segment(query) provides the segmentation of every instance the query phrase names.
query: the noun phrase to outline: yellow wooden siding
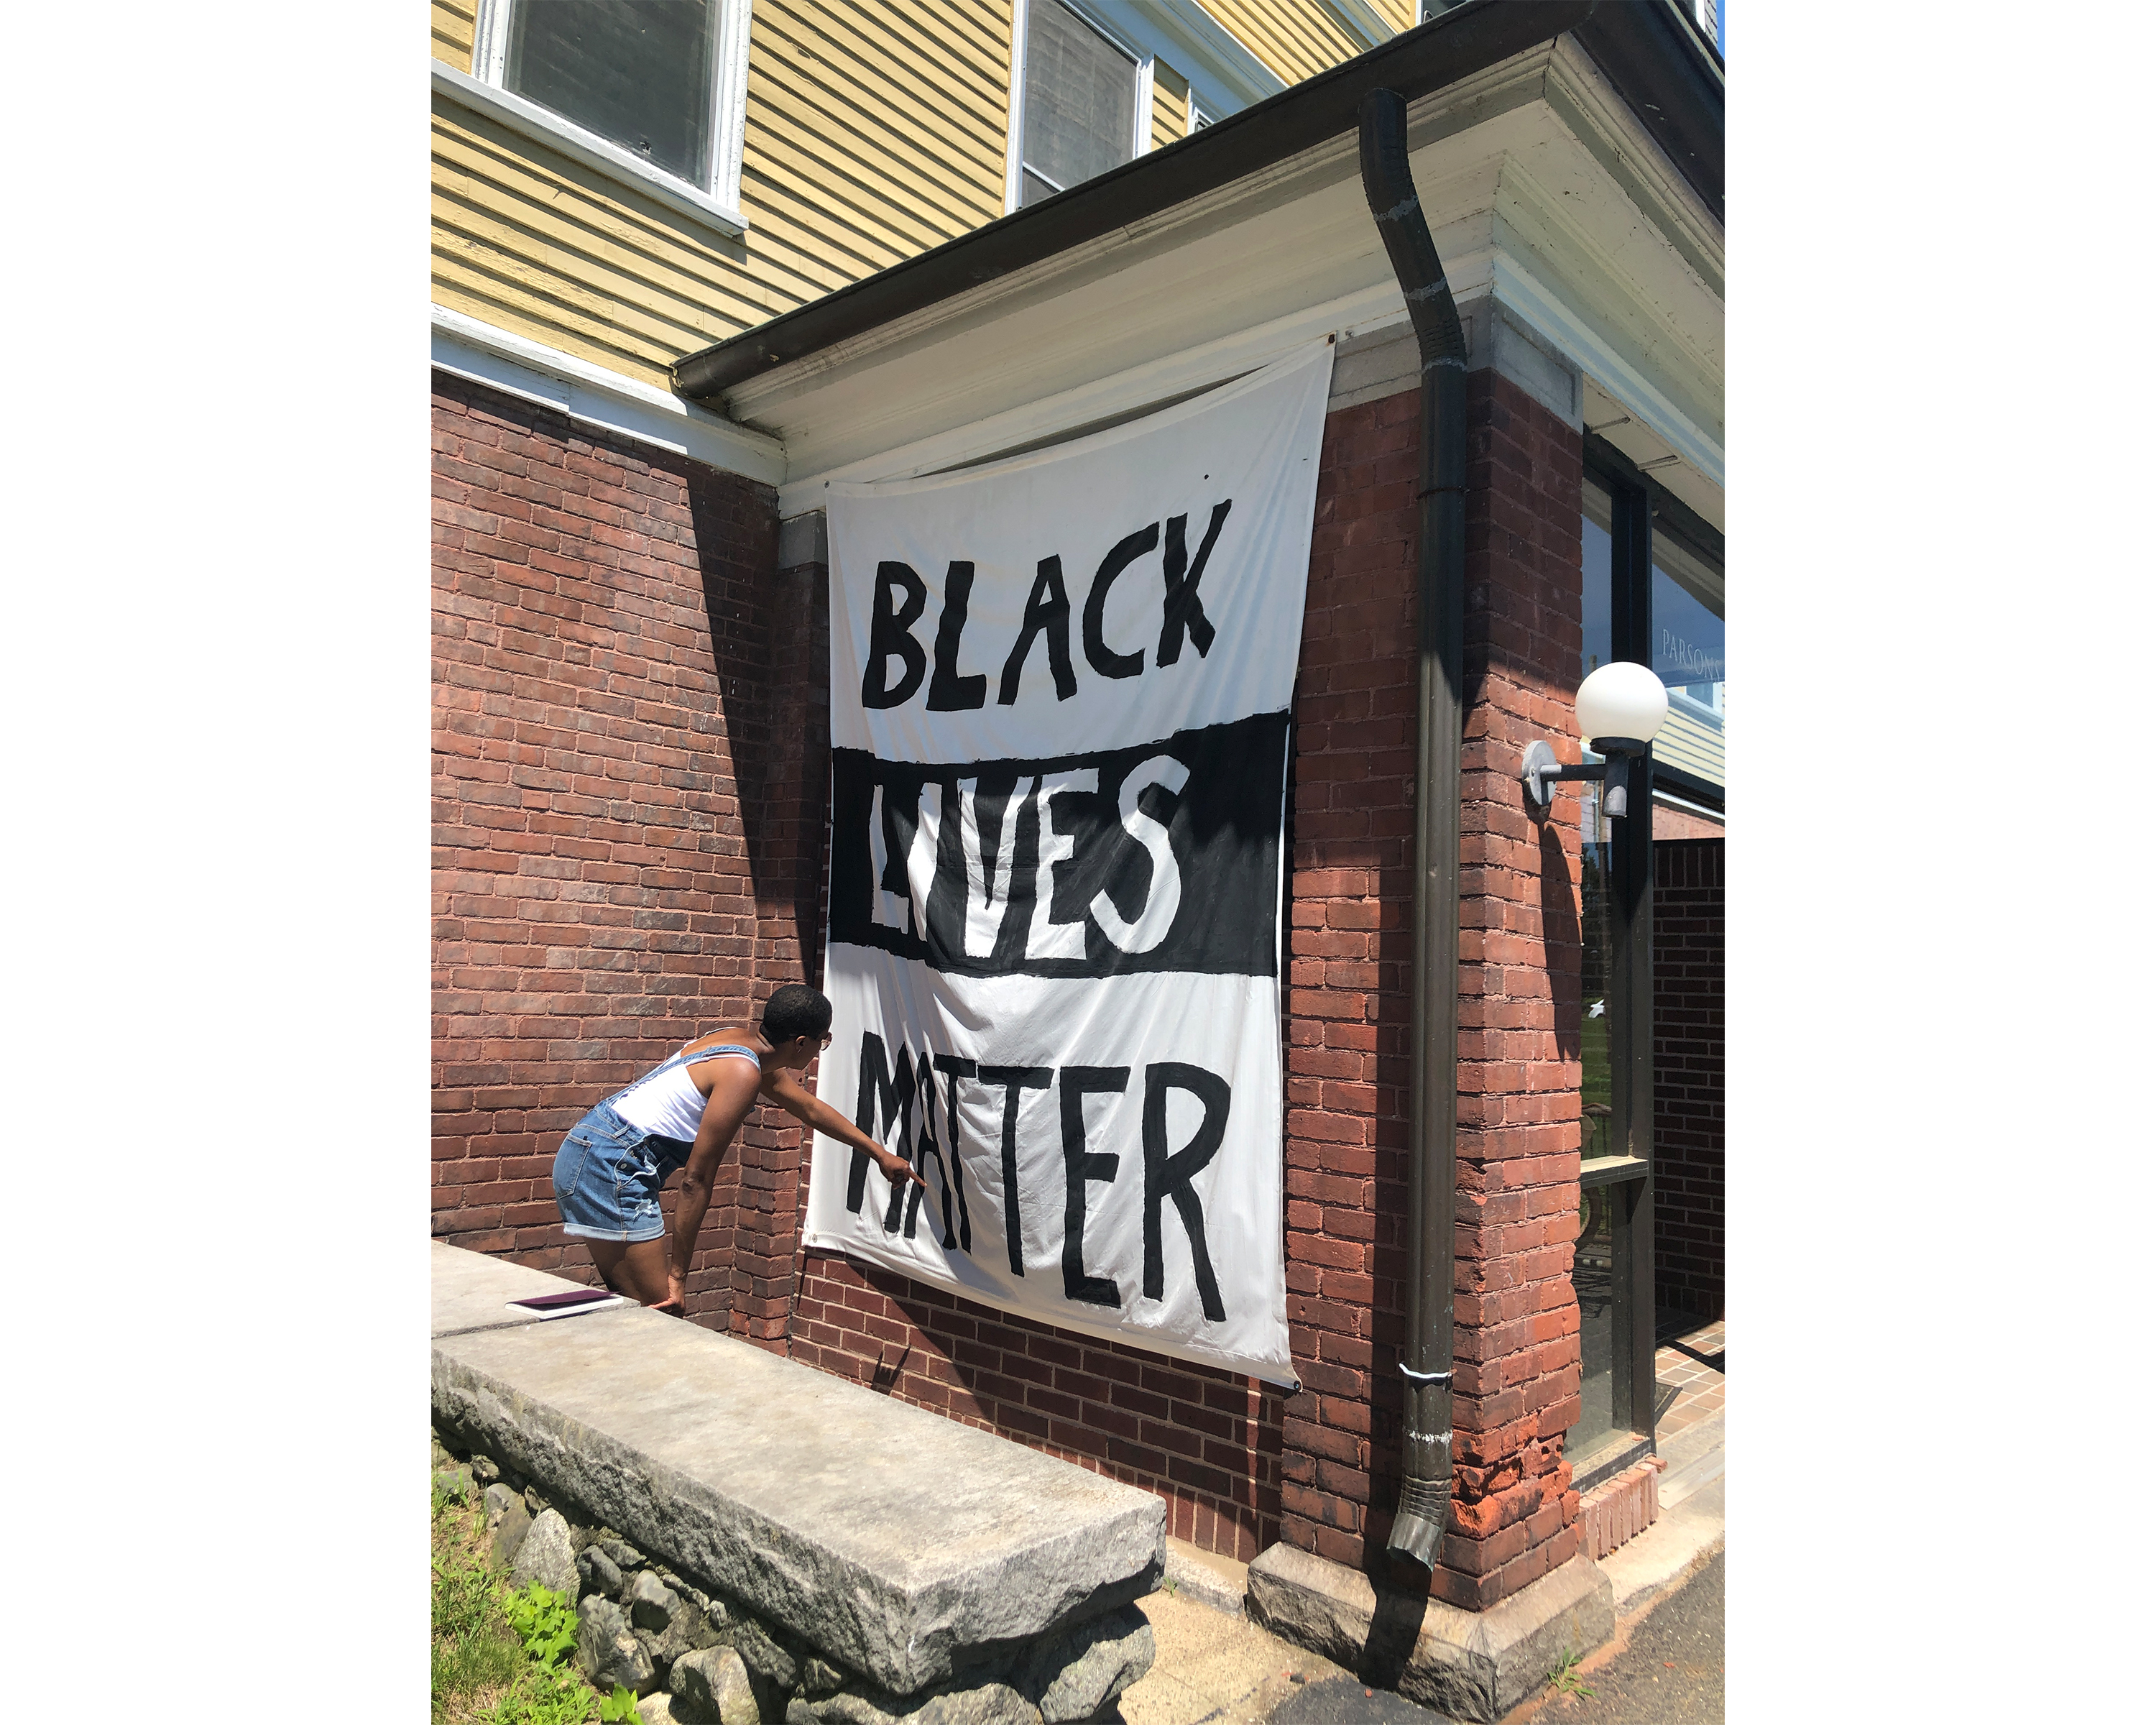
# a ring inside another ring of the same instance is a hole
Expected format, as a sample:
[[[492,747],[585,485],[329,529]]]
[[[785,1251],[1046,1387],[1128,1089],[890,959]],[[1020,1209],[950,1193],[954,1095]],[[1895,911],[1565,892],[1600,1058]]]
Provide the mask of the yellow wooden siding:
[[[436,303],[663,388],[672,361],[1001,216],[1009,104],[1010,0],[942,0],[935,6],[846,0],[758,0],[752,13],[740,205],[749,233],[732,241],[634,189],[439,96],[434,111],[434,281]],[[435,57],[469,68],[473,7],[436,0],[434,35]]]
[[[1672,709],[1653,742],[1656,758],[1720,785],[1725,782],[1723,728],[1683,711]]]
[[[1371,0],[1373,9],[1398,32],[1414,27],[1418,21],[1419,0]]]
[[[431,0],[431,51],[433,56],[465,73],[470,72],[475,29],[475,0]]]
[[[1158,148],[1187,136],[1188,85],[1183,77],[1163,62],[1155,60],[1154,68],[1152,124],[1152,147]]]
[[[436,302],[552,347],[663,386],[673,359],[770,314],[770,295],[757,299],[719,236],[593,171],[437,97],[434,119],[434,280]]]
[[[1205,9],[1284,83],[1294,84],[1366,50],[1359,39],[1348,33],[1315,0],[1200,0]]]

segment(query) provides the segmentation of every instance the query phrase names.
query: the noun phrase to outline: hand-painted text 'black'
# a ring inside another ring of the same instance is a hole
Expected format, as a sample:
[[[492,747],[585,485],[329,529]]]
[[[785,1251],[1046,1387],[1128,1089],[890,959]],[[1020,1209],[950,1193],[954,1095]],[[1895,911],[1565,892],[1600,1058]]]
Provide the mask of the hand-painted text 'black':
[[[1154,662],[1157,668],[1176,665],[1186,638],[1203,659],[1209,650],[1215,632],[1199,598],[1199,584],[1232,505],[1231,499],[1215,503],[1194,556],[1188,550],[1188,516],[1156,521],[1125,536],[1106,553],[1088,588],[1081,613],[1081,644],[1088,667],[1105,679],[1138,676],[1146,665],[1143,649],[1121,652],[1105,638],[1105,609],[1115,581],[1142,558],[1159,549],[1163,592]],[[913,632],[931,596],[921,574],[905,562],[885,559],[878,563],[860,696],[865,708],[898,707],[915,697],[929,670],[929,656]],[[1040,557],[1018,633],[1003,662],[996,700],[1000,706],[1015,703],[1025,665],[1037,641],[1044,641],[1057,701],[1069,701],[1077,691],[1070,652],[1070,606],[1060,553]],[[988,679],[984,670],[966,675],[958,667],[976,570],[970,559],[950,562],[935,634],[933,675],[928,678],[927,709],[961,711],[984,707]]]

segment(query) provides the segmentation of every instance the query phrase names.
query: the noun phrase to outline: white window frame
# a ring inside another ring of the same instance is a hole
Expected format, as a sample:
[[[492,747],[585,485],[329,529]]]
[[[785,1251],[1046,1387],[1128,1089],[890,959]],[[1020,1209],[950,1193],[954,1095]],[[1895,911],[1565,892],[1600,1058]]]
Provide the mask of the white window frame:
[[[1139,64],[1141,99],[1134,118],[1133,157],[1151,150],[1151,112],[1154,64],[1161,59],[1183,77],[1189,87],[1191,107],[1214,121],[1285,89],[1283,82],[1194,0],[1061,0],[1072,12]],[[1024,109],[1025,43],[1029,0],[1014,0],[1005,197],[1006,213],[1019,208]]]
[[[1092,8],[1080,0],[1055,0],[1133,64],[1135,99],[1131,160],[1150,151],[1154,57],[1129,42],[1121,33],[1103,23]],[[1032,0],[1014,0],[1012,73],[1011,123],[1007,149],[1005,201],[1006,214],[1019,208],[1024,184],[1023,142],[1025,116],[1026,48]]]
[[[529,0],[479,0],[471,75],[436,61],[432,70],[436,93],[572,158],[729,238],[739,238],[748,230],[739,208],[752,0],[721,0],[714,56],[712,170],[710,182],[703,186],[675,176],[567,117],[507,90],[503,85],[512,7]]]

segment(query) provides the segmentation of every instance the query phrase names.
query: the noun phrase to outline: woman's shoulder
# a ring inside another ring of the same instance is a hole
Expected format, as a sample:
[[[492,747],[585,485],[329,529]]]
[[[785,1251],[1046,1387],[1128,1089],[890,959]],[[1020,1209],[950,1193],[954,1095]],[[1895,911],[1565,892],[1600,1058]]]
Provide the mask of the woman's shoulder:
[[[746,1050],[754,1055],[757,1049],[757,1034],[753,1029],[746,1026],[727,1026],[703,1034],[684,1045],[683,1052],[692,1053],[702,1050],[712,1050],[729,1046]]]

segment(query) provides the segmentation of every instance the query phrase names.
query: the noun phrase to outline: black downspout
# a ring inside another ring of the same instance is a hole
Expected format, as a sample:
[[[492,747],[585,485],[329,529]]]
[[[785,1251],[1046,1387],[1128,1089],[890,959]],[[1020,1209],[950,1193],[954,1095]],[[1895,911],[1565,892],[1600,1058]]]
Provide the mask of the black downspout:
[[[1429,1572],[1435,1568],[1447,1517],[1451,1479],[1459,912],[1459,819],[1465,559],[1466,350],[1456,310],[1412,181],[1407,148],[1405,100],[1389,89],[1368,91],[1359,105],[1361,168],[1365,193],[1404,296],[1421,357],[1419,531],[1418,573],[1419,670],[1411,1022],[1409,1312],[1404,1373],[1403,1481],[1388,1549]]]

